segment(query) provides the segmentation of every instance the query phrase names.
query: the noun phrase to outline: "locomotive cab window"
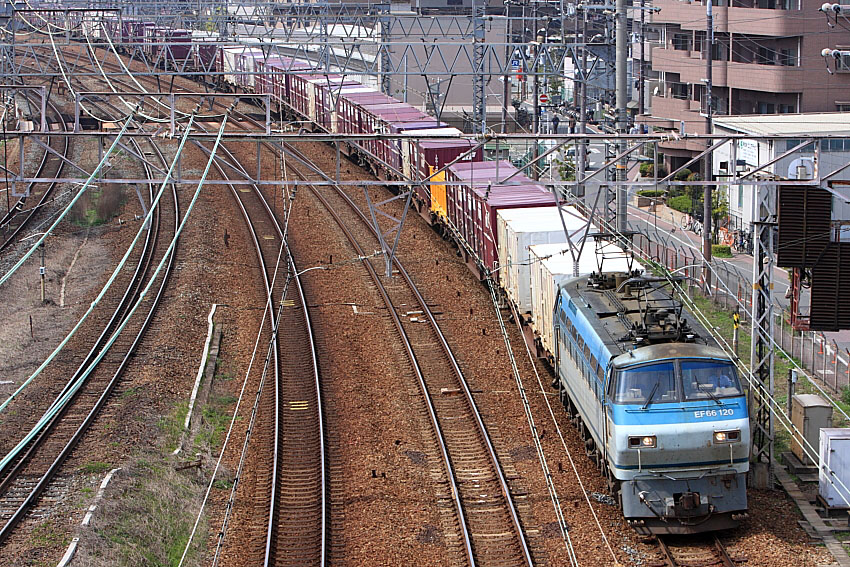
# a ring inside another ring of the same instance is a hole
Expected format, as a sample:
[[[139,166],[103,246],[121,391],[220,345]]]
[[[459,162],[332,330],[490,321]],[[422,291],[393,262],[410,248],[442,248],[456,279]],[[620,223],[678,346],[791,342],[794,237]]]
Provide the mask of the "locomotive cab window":
[[[674,364],[670,362],[661,363],[645,365],[633,368],[627,368],[618,372],[614,389],[614,403],[627,404],[644,404],[678,402],[677,383],[675,377]]]
[[[707,361],[685,360],[681,362],[682,381],[685,400],[717,399],[723,397],[741,396],[742,392],[735,368],[732,364],[718,361]]]

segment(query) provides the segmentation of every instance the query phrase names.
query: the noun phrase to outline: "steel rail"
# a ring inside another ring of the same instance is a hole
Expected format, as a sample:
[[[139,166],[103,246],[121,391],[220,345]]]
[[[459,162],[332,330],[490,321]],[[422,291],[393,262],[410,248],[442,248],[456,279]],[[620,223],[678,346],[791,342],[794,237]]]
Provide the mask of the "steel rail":
[[[393,262],[419,303],[431,326],[434,331],[462,389],[485,444],[490,462],[499,480],[499,484],[518,538],[521,544],[524,561],[529,566],[534,564],[530,551],[503,472],[490,438],[472,395],[471,390],[448,343],[426,301],[401,263],[397,258],[393,258]],[[405,348],[410,353],[413,364],[417,366],[415,355],[386,292],[370,262],[364,261],[382,296],[389,308],[405,342]],[[466,522],[455,478],[452,487],[457,502],[459,517],[466,540],[467,552],[471,566],[476,564],[474,551]],[[365,215],[347,194],[336,188],[337,192],[360,218],[377,239],[377,232]],[[429,411],[434,411],[421,371],[417,368],[417,375],[429,404]],[[306,165],[311,164],[311,160],[293,148],[289,148],[290,152]],[[440,438],[441,450],[448,458],[445,438],[438,424],[437,431]],[[321,194],[314,189],[314,193],[329,211],[334,211]],[[339,217],[332,213],[346,234],[350,234]],[[447,462],[449,469],[449,476],[454,477],[454,471],[450,457]],[[313,171],[325,178],[331,179],[318,168],[311,167]],[[363,257],[363,249],[352,239],[356,250]],[[438,418],[432,413],[432,422]]]
[[[85,372],[87,368],[97,356],[99,350],[108,339],[110,334],[122,320],[140,289],[141,283],[152,262],[154,249],[160,225],[159,208],[157,208],[152,224],[153,230],[148,231],[135,269],[122,296],[109,319],[87,354],[48,409],[48,413],[64,397]],[[55,418],[44,424],[44,426],[28,444],[22,447],[10,458],[11,452],[0,461],[0,495],[6,490],[18,472],[53,428],[56,422]],[[149,141],[158,157],[165,163],[165,159],[156,145]],[[154,188],[152,184],[148,186],[152,200]],[[140,151],[137,142],[131,139],[131,143]],[[176,191],[174,195],[175,209],[177,202]],[[146,171],[151,174],[150,168],[145,165]]]
[[[0,230],[4,230],[17,215],[26,215],[19,225],[0,244],[0,252],[8,248],[33,217],[45,203],[58,183],[54,180],[50,182],[37,203],[29,209],[24,209],[27,198],[26,196],[20,197],[13,207],[0,219]],[[46,167],[50,153],[46,148],[35,176],[36,178],[40,176]],[[63,119],[57,107],[48,101],[48,105],[59,118],[59,122],[63,133],[67,130]],[[70,139],[66,136],[62,136],[64,144],[61,153],[67,159],[70,143]],[[64,161],[59,158],[59,165],[55,177],[59,178],[64,167]],[[28,184],[26,192],[30,192],[36,183],[32,182]]]
[[[11,517],[0,530],[0,542],[4,541],[25,516],[28,509],[38,498],[76,446],[97,416],[116,386],[145,333],[163,296],[172,272],[176,255],[172,251],[169,255],[169,259],[158,290],[152,301],[146,317],[128,349],[94,405],[87,414],[74,433]],[[63,408],[50,420],[37,439],[39,445],[60,421],[80,390],[76,391],[66,402]],[[34,453],[36,446],[31,446],[24,457],[4,481],[4,487],[7,487],[12,477]],[[179,203],[175,184],[171,184],[175,207],[175,228],[179,222]],[[144,262],[147,267],[141,272],[137,269],[133,279],[135,284],[137,273],[142,279],[151,265],[153,254],[151,249],[150,261]],[[155,144],[151,143],[164,162],[164,158]],[[100,360],[94,360],[96,365]]]
[[[254,224],[236,186],[224,181],[230,188],[248,226],[263,273],[269,308],[269,316],[274,335],[273,341],[275,373],[274,448],[269,513],[264,554],[264,567],[281,560],[273,557],[272,542],[277,535],[274,523],[278,504],[279,463],[281,446],[280,428],[280,418],[279,317],[275,318],[273,290],[273,282],[269,282],[269,272]],[[272,222],[273,226],[285,248],[288,266],[292,268],[305,320],[305,328],[308,335],[317,408],[319,450],[320,506],[321,510],[319,564],[325,566],[327,561],[327,462],[321,392],[315,341],[300,278],[288,246],[284,240],[285,234],[277,218],[265,197],[258,187],[254,186],[254,193]],[[238,160],[225,146],[220,149],[233,168],[244,170]],[[217,159],[214,164],[222,177],[227,181],[228,177]],[[206,153],[207,149],[201,145],[202,150]]]
[[[724,567],[736,567],[736,563],[729,555],[724,545],[716,534],[712,534],[711,539],[710,548],[717,558]],[[663,558],[666,562],[668,567],[678,567],[687,564],[678,562],[664,535],[657,535],[655,539],[658,544],[663,556]]]

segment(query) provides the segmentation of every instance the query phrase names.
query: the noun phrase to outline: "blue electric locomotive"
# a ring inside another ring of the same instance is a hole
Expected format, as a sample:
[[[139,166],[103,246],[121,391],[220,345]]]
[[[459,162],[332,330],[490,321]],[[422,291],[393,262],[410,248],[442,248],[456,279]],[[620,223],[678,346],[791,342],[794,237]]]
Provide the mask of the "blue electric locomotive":
[[[593,274],[561,284],[554,312],[556,384],[562,401],[585,439],[589,455],[595,459],[630,524],[640,533],[694,533],[734,527],[747,512],[746,485],[750,435],[746,399],[733,362],[665,287],[668,279],[642,276],[637,273]]]

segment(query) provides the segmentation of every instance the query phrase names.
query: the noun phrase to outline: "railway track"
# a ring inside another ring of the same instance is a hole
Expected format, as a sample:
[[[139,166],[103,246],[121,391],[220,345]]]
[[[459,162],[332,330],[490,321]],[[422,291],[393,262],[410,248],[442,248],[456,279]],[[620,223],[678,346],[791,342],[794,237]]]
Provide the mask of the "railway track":
[[[458,551],[470,565],[532,565],[533,561],[507,482],[482,419],[476,408],[472,393],[429,307],[400,263],[395,263],[404,281],[385,285],[368,260],[365,265],[388,307],[416,374],[434,429],[454,501],[460,544]],[[269,480],[272,490],[265,557],[265,564],[286,564],[287,558],[296,558],[291,564],[313,564],[324,561],[325,530],[318,532],[322,543],[318,546],[301,545],[293,549],[293,543],[317,540],[316,531],[303,521],[307,505],[296,493],[315,494],[310,490],[304,491],[304,477],[293,480]],[[294,396],[281,389],[274,394],[278,408],[272,412],[279,423],[274,429],[279,437],[295,439],[306,434],[303,422],[293,427],[286,423],[287,411],[298,397],[299,411],[312,412],[314,398],[307,398],[300,391]],[[271,468],[273,477],[292,471],[305,471],[304,455],[292,450],[282,450],[277,438],[273,444],[276,452]],[[230,186],[247,219],[254,218],[269,206],[256,203],[260,191],[237,190]],[[254,235],[259,258],[280,249],[280,230],[276,234]],[[396,306],[419,305],[417,310],[429,324],[425,325],[400,314]],[[282,292],[274,290],[274,279],[269,277],[269,263],[262,261],[270,303]],[[359,254],[363,255],[356,237],[348,230],[344,221],[334,211],[333,214]],[[353,202],[340,192],[340,196],[359,214],[365,226],[371,226]],[[319,192],[314,191],[331,212],[334,208]],[[238,160],[225,150],[231,165],[238,168]],[[264,401],[259,414],[268,415],[268,401]],[[286,514],[288,504],[293,504],[299,513]],[[317,518],[316,512],[306,512],[307,519]],[[289,518],[296,521],[288,526],[280,521]],[[320,555],[309,555],[309,549],[319,550]],[[216,163],[219,173],[226,179],[223,169]],[[297,446],[315,447],[313,443],[302,443]],[[276,365],[279,351],[272,355]],[[282,375],[274,384],[286,381]],[[299,159],[310,162],[305,156],[299,154]],[[284,329],[285,321],[281,318],[280,328]],[[322,449],[312,453],[323,455]],[[307,486],[316,484],[308,479]]]
[[[717,535],[713,535],[706,541],[695,542],[691,539],[672,538],[667,536],[658,536],[656,540],[662,553],[662,561],[651,565],[661,567],[737,567],[747,560],[742,558],[733,558]]]
[[[256,187],[249,189],[228,185],[245,220],[254,245],[264,282],[270,327],[275,330],[267,363],[273,378],[273,392],[263,394],[255,430],[260,437],[255,443],[264,448],[270,446],[273,451],[262,451],[259,462],[252,463],[257,472],[269,471],[264,484],[253,489],[255,498],[259,487],[269,504],[268,520],[265,524],[262,554],[264,565],[296,566],[325,565],[327,540],[326,503],[326,464],[321,396],[316,349],[303,291],[296,267],[284,243],[284,231],[262,192]],[[234,155],[221,146],[219,150],[236,169],[243,169]],[[224,169],[215,161],[215,166],[222,178],[228,179]]]
[[[253,241],[264,282],[270,327],[276,330],[267,362],[272,376],[273,392],[262,397],[256,431],[270,433],[270,439],[260,439],[257,445],[272,447],[262,463],[255,463],[257,470],[269,473],[262,485],[253,487],[257,499],[264,490],[269,507],[261,531],[263,536],[252,541],[256,556],[263,556],[264,565],[324,565],[327,536],[325,513],[325,449],[316,353],[300,280],[292,259],[281,245],[284,231],[258,188],[248,189],[227,184],[244,217]],[[238,159],[221,146],[219,150],[239,169]],[[224,169],[215,161],[215,166],[223,180],[228,179]],[[113,79],[114,86],[124,83]]]
[[[363,263],[386,305],[414,371],[433,427],[440,457],[444,464],[454,503],[460,544],[459,553],[469,565],[532,565],[533,560],[505,477],[469,386],[429,306],[397,258],[394,264],[400,278],[387,282],[378,276],[378,269],[382,269],[383,259],[364,259]],[[355,231],[337,210],[343,206],[357,214],[360,227],[372,227],[367,218],[341,189],[334,193],[334,203],[316,187],[312,191],[333,217],[359,256],[366,258],[361,242],[366,239],[377,242],[374,232],[361,229]],[[289,169],[307,182],[311,178],[290,161]],[[310,159],[291,147],[288,151],[303,163],[310,163]],[[377,270],[372,261],[380,262]],[[325,175],[314,169],[313,174]]]
[[[50,198],[57,184],[53,183],[30,183],[24,191],[25,196],[20,197],[10,209],[0,219],[0,252],[11,246],[29,223]],[[64,161],[45,149],[34,177],[59,177],[64,167]],[[66,131],[66,126],[59,110],[56,106],[48,101],[47,107],[53,115],[54,120],[48,120],[48,127],[52,130],[55,125],[60,132]],[[63,157],[67,158],[70,144],[67,136],[57,136],[49,136],[48,145],[57,138],[61,140],[55,148],[52,144],[51,148]]]
[[[33,429],[21,439],[15,450],[6,454],[0,467],[0,544],[6,539],[37,503],[66,460],[115,390],[125,369],[143,337],[161,299],[173,267],[174,255],[170,256],[165,269],[159,276],[160,281],[157,293],[146,306],[146,313],[136,314],[103,358],[98,362],[98,355],[113,333],[128,317],[132,306],[146,283],[157,256],[158,244],[161,240],[171,240],[179,222],[179,205],[175,186],[172,184],[172,224],[161,222],[162,208],[157,208],[134,272],[106,323],[102,324],[99,335],[81,362],[45,413],[42,427]],[[150,142],[153,151],[165,165],[165,160],[156,145]]]

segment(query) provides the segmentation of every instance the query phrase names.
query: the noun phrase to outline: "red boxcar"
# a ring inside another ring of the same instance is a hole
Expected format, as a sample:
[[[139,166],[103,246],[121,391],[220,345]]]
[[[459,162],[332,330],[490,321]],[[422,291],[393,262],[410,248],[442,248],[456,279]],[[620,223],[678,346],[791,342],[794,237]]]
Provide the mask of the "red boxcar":
[[[200,30],[196,30],[192,32],[192,66],[193,70],[207,72],[214,70],[218,47],[215,43],[221,38],[217,32],[209,32]],[[203,77],[210,82],[214,82],[208,77]]]
[[[361,106],[364,111],[361,115],[363,120],[362,127],[362,133],[387,133],[391,132],[390,124],[404,120],[416,121],[428,117],[424,113],[406,103],[397,103],[368,105]],[[384,139],[366,141],[362,145],[367,151],[389,166],[377,164],[377,170],[386,175],[393,175],[393,168],[400,169],[401,163],[400,154],[397,150],[397,140]]]
[[[192,39],[190,30],[182,29],[166,29],[164,36],[164,40],[168,49],[163,56],[165,58],[164,65],[173,70],[181,70],[185,69],[186,63],[191,57],[192,53]]]
[[[341,95],[346,89],[350,91],[354,88],[367,89],[359,83],[346,77],[337,75],[339,76],[331,76],[324,80],[320,81],[315,84],[317,100],[316,105],[316,114],[313,120],[323,129],[330,132],[332,125],[332,117],[334,113],[339,107],[339,100]]]
[[[439,136],[458,137],[463,133],[459,130],[451,127],[418,130],[414,133],[423,136],[414,141],[406,139],[402,140],[403,171],[406,178],[418,180],[424,180],[459,157],[463,156],[457,163],[480,161],[482,157],[482,152],[480,148],[474,151],[470,151],[476,144],[470,140],[464,139],[435,139]],[[422,206],[420,211],[428,217],[431,209],[431,202],[430,191],[418,184],[415,189],[418,198]],[[438,178],[444,178],[445,174],[441,174]]]
[[[446,201],[448,219],[482,262],[483,266],[475,262],[480,274],[484,270],[498,268],[496,217],[497,211],[503,209],[554,206],[555,202],[551,193],[543,186],[520,173],[504,183],[503,179],[518,171],[509,161],[459,163],[449,167],[446,182]]]

